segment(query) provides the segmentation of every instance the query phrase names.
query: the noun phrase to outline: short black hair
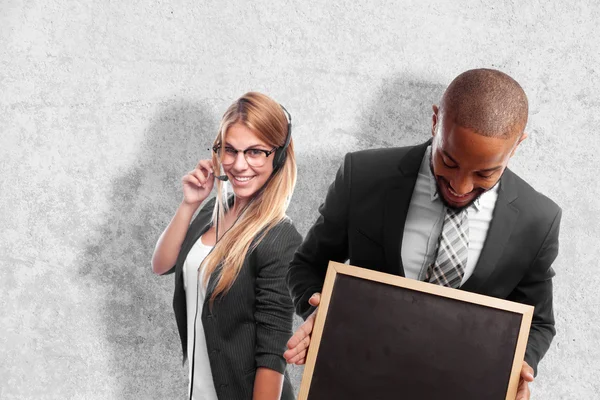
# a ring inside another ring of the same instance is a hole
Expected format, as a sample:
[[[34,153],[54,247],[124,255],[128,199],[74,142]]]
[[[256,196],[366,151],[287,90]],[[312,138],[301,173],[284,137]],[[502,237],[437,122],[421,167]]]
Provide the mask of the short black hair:
[[[474,69],[462,73],[451,82],[443,95],[440,106],[440,111],[443,118],[451,118],[455,124],[470,129],[479,134],[490,137],[510,138],[516,135],[521,135],[525,128],[528,116],[528,102],[526,94],[518,82],[503,72],[492,69]]]

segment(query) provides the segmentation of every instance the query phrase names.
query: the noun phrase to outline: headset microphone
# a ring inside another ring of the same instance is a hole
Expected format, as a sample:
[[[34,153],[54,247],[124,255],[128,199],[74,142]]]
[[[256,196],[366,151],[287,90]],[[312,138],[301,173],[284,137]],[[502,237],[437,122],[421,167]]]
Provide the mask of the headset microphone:
[[[215,179],[217,179],[223,182],[225,182],[229,180],[227,175],[215,175]]]

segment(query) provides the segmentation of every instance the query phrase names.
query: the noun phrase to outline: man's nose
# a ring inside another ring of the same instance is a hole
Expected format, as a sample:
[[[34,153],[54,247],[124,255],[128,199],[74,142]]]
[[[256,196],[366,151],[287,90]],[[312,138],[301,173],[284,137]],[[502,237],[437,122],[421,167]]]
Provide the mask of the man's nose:
[[[458,174],[450,181],[450,185],[452,189],[456,194],[461,195],[467,194],[473,190],[473,182],[470,177],[463,174]]]

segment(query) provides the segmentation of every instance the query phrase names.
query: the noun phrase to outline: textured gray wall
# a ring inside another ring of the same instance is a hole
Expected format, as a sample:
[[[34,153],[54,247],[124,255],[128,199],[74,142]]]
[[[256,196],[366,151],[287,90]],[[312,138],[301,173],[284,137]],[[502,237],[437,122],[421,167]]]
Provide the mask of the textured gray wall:
[[[208,152],[219,118],[232,100],[252,89],[272,95],[292,112],[300,178],[289,213],[304,235],[345,152],[358,149],[419,143],[428,138],[431,108],[453,76],[467,69],[484,66],[500,68],[521,82],[530,98],[529,137],[511,162],[515,171],[562,206],[561,253],[555,265],[555,309],[558,333],[532,387],[535,399],[593,399],[600,391],[600,297],[599,260],[600,216],[598,180],[600,169],[598,46],[600,7],[596,1],[461,1],[355,2],[255,1],[244,6],[232,1],[36,1],[0,0],[0,399],[152,399],[185,398],[187,369],[180,363],[180,348],[171,309],[172,279],[153,276],[149,262],[155,241],[181,199],[180,177]],[[292,367],[296,385],[302,369]]]

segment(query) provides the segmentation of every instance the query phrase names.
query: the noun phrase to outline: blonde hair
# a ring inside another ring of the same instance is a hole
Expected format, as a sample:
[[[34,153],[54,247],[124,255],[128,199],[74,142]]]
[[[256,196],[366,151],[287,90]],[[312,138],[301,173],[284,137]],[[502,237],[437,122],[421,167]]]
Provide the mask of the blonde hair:
[[[218,240],[212,251],[202,262],[206,271],[203,284],[207,285],[212,273],[218,269],[218,276],[215,287],[210,298],[210,306],[218,296],[226,294],[232,286],[240,272],[247,254],[254,250],[270,229],[286,217],[286,211],[296,183],[297,171],[292,140],[286,150],[286,161],[276,169],[263,187],[256,192],[251,200],[241,212],[233,226]],[[288,133],[288,120],[281,106],[268,96],[255,92],[249,92],[242,96],[227,109],[222,119],[214,145],[224,144],[228,128],[238,122],[253,131],[260,140],[274,147],[283,147]],[[217,194],[212,222],[217,227],[218,221],[224,221],[224,215],[229,209],[227,198],[223,194],[223,182],[216,180]],[[220,157],[215,152],[212,159],[215,172],[217,175],[221,169]],[[273,162],[274,153],[269,156],[267,162]]]

